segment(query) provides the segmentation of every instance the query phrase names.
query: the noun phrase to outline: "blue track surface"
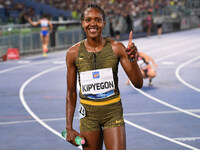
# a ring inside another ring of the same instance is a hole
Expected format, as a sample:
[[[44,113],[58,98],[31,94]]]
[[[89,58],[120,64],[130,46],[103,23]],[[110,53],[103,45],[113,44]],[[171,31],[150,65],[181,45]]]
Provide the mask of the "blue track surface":
[[[147,80],[144,80],[144,87],[140,90],[136,90],[130,85],[126,86],[127,77],[121,67],[119,69],[119,83],[124,111],[124,117],[126,122],[127,150],[196,150],[200,149],[200,80],[197,78],[200,73],[200,28],[186,31],[165,34],[160,38],[157,37],[133,39],[139,50],[149,55],[154,59],[158,66],[157,71],[157,76],[153,81],[153,86],[149,88]],[[69,150],[78,149],[66,142],[60,137],[60,133],[65,126],[65,104],[66,82],[65,51],[50,53],[47,58],[43,58],[42,55],[22,58],[17,61],[9,61],[0,63],[0,149],[3,150],[48,150]],[[78,130],[79,121],[77,112],[75,113],[74,128]],[[128,41],[122,41],[126,46]]]

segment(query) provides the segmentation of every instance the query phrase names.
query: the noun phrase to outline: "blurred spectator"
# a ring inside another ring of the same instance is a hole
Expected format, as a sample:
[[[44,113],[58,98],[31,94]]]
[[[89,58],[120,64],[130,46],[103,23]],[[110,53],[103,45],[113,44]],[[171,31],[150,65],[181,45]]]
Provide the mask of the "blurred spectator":
[[[148,14],[146,18],[147,34],[148,38],[151,34],[151,31],[153,22],[152,13],[150,12],[148,12]]]
[[[179,20],[184,15],[187,13],[187,16],[190,16],[191,12],[184,7],[186,2],[190,4],[190,0],[123,0],[96,0],[98,1],[90,0],[32,0],[29,2],[34,1],[38,3],[42,3],[42,5],[51,5],[52,11],[60,9],[63,11],[68,11],[70,15],[66,15],[63,13],[64,20],[68,19],[79,19],[81,12],[84,7],[90,3],[98,3],[105,11],[108,17],[106,29],[104,33],[107,35],[113,36],[113,32],[116,32],[117,34],[116,38],[120,38],[123,34],[128,32],[133,29],[133,21],[138,24],[139,21],[142,26],[141,21],[142,19],[146,25],[144,32],[147,32],[147,35],[150,36],[152,29],[153,22],[146,30],[148,22],[145,18],[148,12],[151,12],[151,17],[155,17],[162,13],[166,19],[166,17],[175,21]],[[5,8],[5,13],[1,14],[2,18],[0,18],[0,23],[2,23],[1,20],[5,21],[5,24],[9,22],[16,23],[27,23],[24,21],[23,14],[26,13],[34,20],[32,21],[37,21],[42,15],[44,10],[34,7],[36,6],[27,5],[28,1],[22,5],[22,3],[18,3],[14,0],[0,0],[0,8]],[[55,13],[55,16],[52,16],[54,21],[61,20],[61,16],[59,16],[60,12]],[[12,10],[16,12],[13,16],[11,14]],[[122,18],[123,22],[121,23],[119,18]],[[136,27],[135,29],[139,29],[138,31],[143,30]],[[50,13],[50,14],[54,15],[54,14]]]
[[[130,15],[129,10],[126,14],[126,18],[125,16],[127,27],[127,33],[131,33],[129,32],[133,30],[133,22],[131,14]]]
[[[155,16],[155,21],[154,21],[157,25],[157,33],[160,39],[162,33],[162,29],[163,17],[161,14],[161,12],[156,18]]]
[[[63,22],[64,20],[63,14],[61,13],[58,18],[59,23],[60,22]]]
[[[124,22],[123,16],[121,16],[118,14],[119,17],[116,18],[114,23],[113,24],[113,28],[115,35],[116,40],[119,40],[120,39],[120,35],[122,31],[123,25],[123,20]]]

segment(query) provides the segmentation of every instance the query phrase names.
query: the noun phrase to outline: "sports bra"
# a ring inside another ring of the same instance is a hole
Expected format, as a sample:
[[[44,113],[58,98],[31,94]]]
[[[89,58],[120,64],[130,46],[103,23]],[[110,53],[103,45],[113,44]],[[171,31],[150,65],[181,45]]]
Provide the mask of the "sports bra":
[[[42,19],[41,22],[41,27],[48,27],[48,20],[44,19]]]
[[[138,63],[139,68],[143,68],[147,66],[149,64],[146,60],[145,62],[145,59],[140,56],[138,58],[137,64]]]

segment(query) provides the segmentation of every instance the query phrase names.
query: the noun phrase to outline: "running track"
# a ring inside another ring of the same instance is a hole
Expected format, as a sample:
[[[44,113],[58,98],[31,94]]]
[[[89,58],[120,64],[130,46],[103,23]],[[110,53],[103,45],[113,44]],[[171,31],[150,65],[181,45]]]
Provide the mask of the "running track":
[[[154,59],[158,66],[157,71],[157,76],[153,81],[153,86],[149,88],[147,80],[144,80],[144,87],[140,90],[135,89],[130,85],[125,84],[127,77],[121,67],[119,67],[119,84],[124,111],[124,117],[126,122],[127,150],[200,150],[200,81],[198,77],[200,73],[200,29],[194,29],[180,32],[165,34],[160,38],[153,36],[150,38],[145,38],[133,39],[139,50],[149,55]],[[61,138],[60,133],[65,126],[65,105],[66,77],[65,56],[66,50],[58,52],[49,53],[47,58],[43,58],[42,55],[22,58],[17,61],[9,61],[0,63],[0,144],[1,150],[48,150],[67,150],[80,149],[72,146]],[[74,124],[74,128],[78,130],[78,115],[76,110]],[[128,41],[122,41],[126,46]]]

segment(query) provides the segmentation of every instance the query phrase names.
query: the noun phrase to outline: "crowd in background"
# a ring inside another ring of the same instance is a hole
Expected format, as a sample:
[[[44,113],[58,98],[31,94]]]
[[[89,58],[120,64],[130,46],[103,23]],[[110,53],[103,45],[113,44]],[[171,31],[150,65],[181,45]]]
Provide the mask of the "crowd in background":
[[[56,8],[72,12],[72,17],[70,18],[63,18],[66,19],[79,19],[81,13],[83,8],[89,3],[94,2],[96,2],[103,7],[106,13],[110,15],[114,15],[118,16],[120,15],[125,16],[130,15],[135,18],[138,17],[142,16],[147,13],[147,10],[153,10],[153,14],[161,13],[163,12],[159,12],[163,9],[168,7],[174,11],[173,9],[178,9],[176,10],[180,11],[184,9],[184,5],[187,0],[95,0],[97,1],[91,0],[34,0],[37,2],[48,5],[51,5]],[[30,7],[26,8],[24,4],[16,3],[13,2],[13,0],[0,0],[0,8],[2,7],[6,8],[7,13],[8,12],[12,10],[22,14],[25,12],[34,17],[34,9]]]
[[[107,19],[107,28],[109,28],[109,36],[115,36],[118,40],[120,37],[120,32],[129,32],[133,27],[133,21],[138,18],[145,18],[150,12],[153,18],[160,15],[167,15],[173,18],[177,18],[181,14],[185,12],[185,4],[188,0],[34,0],[37,2],[43,4],[48,5],[67,11],[71,12],[71,17],[63,17],[61,13],[59,17],[54,18],[53,16],[49,15],[49,20],[66,20],[75,19],[79,20],[82,10],[87,4],[92,3],[98,3],[105,11],[107,16],[106,21]],[[0,0],[0,8],[4,7],[6,10],[7,18],[9,18],[8,22],[11,22],[21,24],[28,23],[24,16],[27,15],[31,18],[36,21],[41,18],[43,12],[36,12],[31,6],[27,7],[23,4],[18,3],[14,3],[13,0]],[[18,13],[18,17],[12,17],[8,15],[11,10],[15,12],[14,16]],[[143,24],[145,25],[145,19]]]
[[[74,11],[76,11],[78,15],[79,14],[81,13],[83,7],[84,8],[88,3],[95,2],[96,2],[104,8],[106,12],[119,13],[118,11],[120,11],[124,13],[127,13],[127,11],[131,11],[129,12],[135,17],[137,17],[146,12],[147,9],[154,9],[158,14],[158,10],[169,6],[175,6],[179,9],[183,7],[184,7],[184,3],[188,0],[94,0],[96,1],[92,0],[34,0],[36,1],[44,4],[48,4],[60,9]]]

